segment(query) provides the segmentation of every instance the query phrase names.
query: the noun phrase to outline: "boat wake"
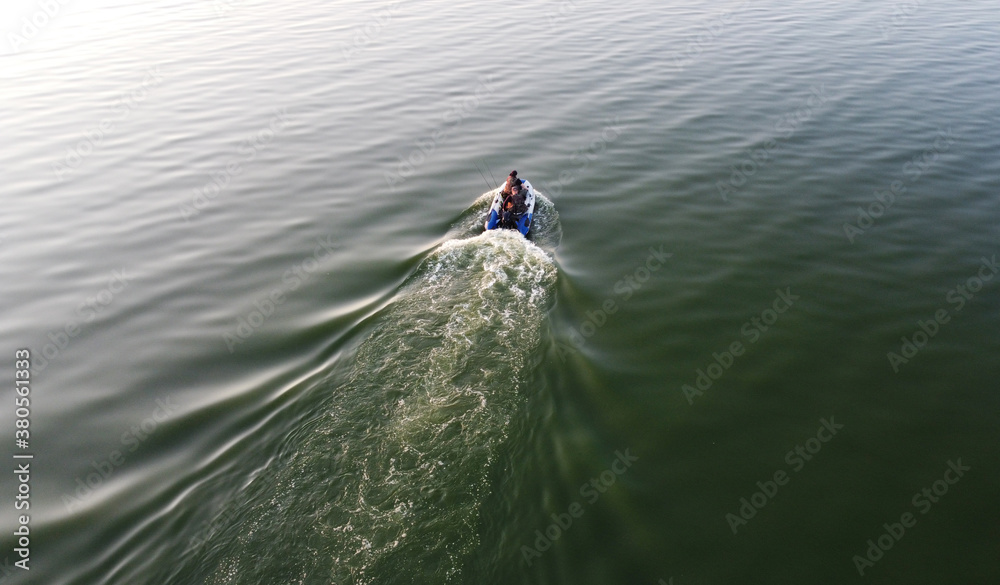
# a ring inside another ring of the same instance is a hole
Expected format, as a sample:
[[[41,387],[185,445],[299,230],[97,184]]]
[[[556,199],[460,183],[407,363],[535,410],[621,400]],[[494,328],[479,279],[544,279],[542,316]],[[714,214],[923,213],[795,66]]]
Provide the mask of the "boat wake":
[[[316,390],[327,394],[317,412],[291,432],[284,453],[247,488],[246,505],[218,535],[219,544],[207,583],[439,583],[459,581],[468,558],[479,546],[480,509],[493,490],[489,473],[514,426],[512,421],[524,404],[532,371],[542,359],[545,316],[553,301],[557,270],[550,253],[513,231],[497,230],[474,235],[490,198],[486,194],[454,227],[461,236],[447,241],[430,253],[376,320],[376,325],[360,346],[344,383]],[[558,239],[558,221],[550,202],[545,199],[533,229],[534,240],[544,245]]]

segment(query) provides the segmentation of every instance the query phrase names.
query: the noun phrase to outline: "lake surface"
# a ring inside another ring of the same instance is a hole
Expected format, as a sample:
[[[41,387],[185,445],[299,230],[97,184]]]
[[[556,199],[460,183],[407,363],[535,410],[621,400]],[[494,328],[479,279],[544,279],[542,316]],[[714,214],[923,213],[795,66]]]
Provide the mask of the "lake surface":
[[[7,121],[0,157],[0,258],[4,452],[31,474],[0,474],[0,582],[15,584],[509,583],[513,584],[990,583],[1000,579],[1000,423],[1000,10],[991,2],[617,2],[214,2],[5,3],[0,24],[0,99]],[[491,190],[513,168],[535,185],[540,201],[529,238],[481,229]],[[29,384],[16,385],[19,349],[31,351]],[[27,389],[30,413],[16,410],[17,388]]]

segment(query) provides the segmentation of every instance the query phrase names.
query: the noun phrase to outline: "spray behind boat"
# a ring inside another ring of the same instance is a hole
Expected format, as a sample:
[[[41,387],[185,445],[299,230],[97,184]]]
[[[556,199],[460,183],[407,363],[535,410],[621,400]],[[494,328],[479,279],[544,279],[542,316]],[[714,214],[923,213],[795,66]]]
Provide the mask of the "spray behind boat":
[[[384,308],[364,326],[364,338],[342,378],[309,390],[305,413],[280,434],[288,437],[266,464],[248,473],[245,487],[209,514],[218,517],[217,528],[166,582],[201,582],[219,584],[288,582],[315,583],[433,583],[468,582],[470,558],[479,566],[484,561],[476,551],[496,548],[494,535],[483,536],[481,522],[485,504],[511,496],[496,492],[496,474],[518,473],[508,453],[525,434],[525,406],[533,391],[533,373],[545,354],[546,314],[554,301],[557,269],[550,252],[539,246],[558,241],[558,217],[548,200],[550,222],[537,225],[539,239],[533,244],[512,230],[480,231],[482,213],[491,193],[486,193],[453,226],[454,237],[432,250]]]

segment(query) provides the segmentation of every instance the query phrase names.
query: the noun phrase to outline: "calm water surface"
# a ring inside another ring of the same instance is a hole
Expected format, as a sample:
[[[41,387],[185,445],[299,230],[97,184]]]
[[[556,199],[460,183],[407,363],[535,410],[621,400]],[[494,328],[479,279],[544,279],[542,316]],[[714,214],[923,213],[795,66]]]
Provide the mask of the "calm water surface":
[[[7,121],[1,155],[0,258],[4,453],[30,455],[30,572],[17,568],[18,476],[0,474],[0,581],[13,584],[522,583],[991,583],[1000,578],[1000,470],[1000,267],[1000,14],[990,2],[595,2],[177,2],[75,1],[5,4],[0,23],[0,99]],[[514,167],[544,194],[529,239],[481,230],[488,189]],[[15,444],[15,350],[31,349],[29,446]]]

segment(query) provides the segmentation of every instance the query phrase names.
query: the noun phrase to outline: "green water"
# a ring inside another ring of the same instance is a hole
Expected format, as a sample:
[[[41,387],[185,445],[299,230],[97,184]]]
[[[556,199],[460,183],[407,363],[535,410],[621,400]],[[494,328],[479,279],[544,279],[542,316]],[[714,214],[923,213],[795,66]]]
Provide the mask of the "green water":
[[[1,155],[0,282],[4,391],[0,420],[9,455],[30,453],[30,572],[17,567],[18,477],[0,475],[0,582],[65,584],[452,583],[989,583],[998,580],[998,462],[1000,105],[1000,17],[991,3],[627,2],[477,3],[403,2],[153,2],[134,7],[100,0],[51,5],[13,2],[0,12],[1,99],[9,118]],[[514,168],[543,194],[529,238],[482,231],[489,188]],[[30,448],[16,446],[14,351],[31,349]]]

